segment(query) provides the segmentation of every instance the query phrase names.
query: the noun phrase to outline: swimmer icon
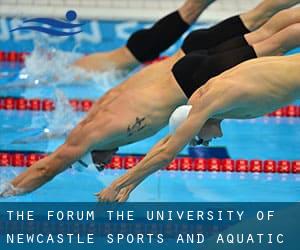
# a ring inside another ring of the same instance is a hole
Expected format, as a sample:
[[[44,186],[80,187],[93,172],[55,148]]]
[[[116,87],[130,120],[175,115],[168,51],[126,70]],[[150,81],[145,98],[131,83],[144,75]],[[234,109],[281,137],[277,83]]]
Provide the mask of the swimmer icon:
[[[23,30],[31,30],[40,32],[45,33],[49,35],[56,36],[71,36],[79,33],[83,31],[79,28],[85,24],[86,23],[79,23],[75,24],[70,22],[74,21],[77,17],[77,13],[73,10],[69,10],[65,15],[67,22],[62,21],[57,19],[49,18],[34,18],[23,21],[23,24],[32,23],[34,23],[34,25],[28,25],[18,27],[10,30],[10,32],[18,31]],[[76,31],[73,30],[77,27]],[[47,27],[44,26],[47,25]]]

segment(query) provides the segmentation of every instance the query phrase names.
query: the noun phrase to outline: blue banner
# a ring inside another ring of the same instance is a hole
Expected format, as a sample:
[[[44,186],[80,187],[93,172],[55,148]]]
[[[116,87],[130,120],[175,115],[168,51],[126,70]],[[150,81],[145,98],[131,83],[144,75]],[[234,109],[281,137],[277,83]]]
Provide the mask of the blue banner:
[[[114,204],[92,203],[2,203],[0,210],[0,245],[2,250],[11,249],[119,249],[211,249],[281,249],[294,250],[299,249],[298,238],[300,227],[300,206],[296,203],[132,203]]]
[[[142,28],[148,27],[152,24],[148,22],[128,21],[82,20],[78,21],[85,24],[80,27],[82,32],[69,36],[59,37],[41,33],[34,30],[16,30],[13,32],[10,31],[22,25],[25,19],[9,18],[0,18],[0,50],[11,51],[17,51],[21,52],[26,51],[32,51],[34,47],[34,41],[40,37],[45,38],[52,46],[65,51],[70,51],[75,50],[78,52],[91,53],[97,51],[105,51],[114,49],[125,45],[129,37],[133,32]],[[175,51],[179,44],[176,44],[170,51]]]

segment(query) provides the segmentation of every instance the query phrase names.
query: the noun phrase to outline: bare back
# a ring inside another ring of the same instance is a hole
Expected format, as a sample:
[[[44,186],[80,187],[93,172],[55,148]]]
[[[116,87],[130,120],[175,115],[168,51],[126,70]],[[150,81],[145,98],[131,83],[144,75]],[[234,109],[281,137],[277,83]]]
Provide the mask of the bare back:
[[[101,149],[118,147],[147,137],[152,135],[167,124],[169,117],[175,108],[180,105],[186,103],[187,99],[181,89],[178,85],[171,71],[173,64],[184,55],[179,52],[169,59],[160,62],[146,67],[109,92],[97,101],[88,115],[86,119],[93,121],[95,127],[102,127],[107,126],[113,133],[108,132],[103,133],[108,136],[100,140],[96,148]]]
[[[265,57],[247,61],[237,66],[210,80],[203,86],[196,91],[188,102],[199,110],[200,114],[203,107],[210,105],[214,107],[211,112],[211,118],[224,119],[246,119],[258,117],[275,110],[290,103],[294,100],[300,98],[300,76],[298,72],[300,64],[300,55],[293,56],[277,57]]]
[[[277,109],[292,102],[294,100],[300,98],[300,76],[298,72],[300,64],[300,55],[295,56],[281,57],[268,57],[260,59],[256,59],[248,61],[239,65],[232,70],[226,72],[216,79],[214,87],[217,85],[229,94],[224,95],[224,102],[228,103],[230,110],[217,115],[223,118],[250,118],[260,116]],[[222,85],[223,81],[227,83]]]

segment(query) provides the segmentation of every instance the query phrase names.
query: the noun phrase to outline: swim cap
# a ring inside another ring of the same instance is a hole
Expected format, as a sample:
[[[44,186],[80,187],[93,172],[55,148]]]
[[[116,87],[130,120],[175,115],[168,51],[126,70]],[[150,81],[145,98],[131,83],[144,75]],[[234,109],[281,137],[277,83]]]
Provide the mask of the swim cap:
[[[192,105],[185,105],[178,107],[172,114],[169,120],[169,130],[170,134],[174,134],[175,133],[177,128],[186,120],[189,114],[191,109],[192,109]],[[203,139],[202,139],[197,135],[190,143],[190,145],[194,146],[199,145],[203,143]]]
[[[176,129],[186,120],[192,107],[192,105],[184,105],[179,107],[172,113],[172,114],[169,120],[169,131],[171,134],[175,133]]]

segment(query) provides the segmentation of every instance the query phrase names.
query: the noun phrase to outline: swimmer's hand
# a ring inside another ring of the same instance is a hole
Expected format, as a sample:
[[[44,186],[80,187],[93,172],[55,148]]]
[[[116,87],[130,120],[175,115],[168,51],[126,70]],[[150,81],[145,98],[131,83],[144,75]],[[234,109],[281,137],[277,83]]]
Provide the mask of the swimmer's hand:
[[[113,186],[109,186],[100,192],[95,194],[96,195],[99,202],[115,202],[117,201],[117,197],[120,191],[119,189]]]
[[[126,202],[128,200],[129,196],[133,189],[131,186],[127,186],[129,187],[122,188],[117,196],[117,202]]]
[[[128,199],[130,194],[133,190],[135,186],[134,185],[130,185],[130,186],[125,187],[120,190],[116,189],[112,187],[111,186],[96,194],[97,197],[99,202],[126,202]]]

